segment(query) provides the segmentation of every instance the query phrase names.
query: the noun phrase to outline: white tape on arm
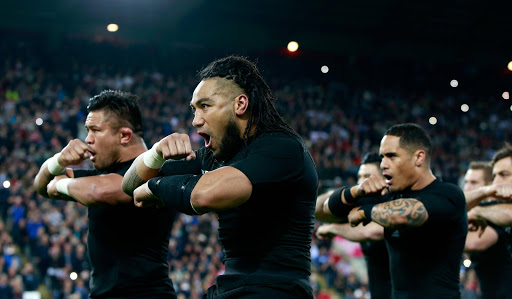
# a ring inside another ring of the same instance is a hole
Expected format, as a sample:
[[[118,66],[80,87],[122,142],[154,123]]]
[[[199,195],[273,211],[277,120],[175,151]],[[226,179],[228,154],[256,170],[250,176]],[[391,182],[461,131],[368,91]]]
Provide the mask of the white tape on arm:
[[[60,193],[65,195],[70,196],[68,189],[68,185],[72,179],[70,178],[65,178],[60,180],[56,183],[56,187],[59,192]]]
[[[155,169],[160,169],[163,164],[164,164],[166,160],[160,155],[157,153],[156,149],[158,146],[160,142],[156,142],[151,149],[144,153],[144,155],[143,159],[144,163],[148,168]]]
[[[63,174],[65,171],[65,167],[61,166],[58,161],[58,157],[62,154],[58,153],[49,159],[48,160],[48,165],[47,167],[49,171],[52,175],[57,176]]]

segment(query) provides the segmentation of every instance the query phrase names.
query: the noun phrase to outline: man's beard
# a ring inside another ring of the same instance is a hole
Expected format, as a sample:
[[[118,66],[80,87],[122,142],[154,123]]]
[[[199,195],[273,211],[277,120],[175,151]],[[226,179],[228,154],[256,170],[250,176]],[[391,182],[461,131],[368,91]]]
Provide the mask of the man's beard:
[[[240,137],[240,131],[236,124],[233,120],[230,120],[228,124],[224,135],[222,139],[220,144],[218,153],[213,155],[215,159],[221,161],[226,162],[233,158],[240,150],[243,144],[243,140]]]

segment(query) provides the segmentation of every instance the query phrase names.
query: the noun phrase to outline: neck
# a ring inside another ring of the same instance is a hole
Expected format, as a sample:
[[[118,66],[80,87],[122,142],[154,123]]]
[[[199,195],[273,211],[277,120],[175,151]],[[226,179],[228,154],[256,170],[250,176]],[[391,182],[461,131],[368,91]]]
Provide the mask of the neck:
[[[433,182],[436,178],[433,174],[430,168],[423,170],[420,175],[419,178],[411,188],[411,190],[420,190],[424,188]]]
[[[123,147],[118,161],[119,163],[131,160],[137,157],[141,154],[148,150],[142,138],[140,138],[140,142],[134,143],[136,142],[131,142]]]

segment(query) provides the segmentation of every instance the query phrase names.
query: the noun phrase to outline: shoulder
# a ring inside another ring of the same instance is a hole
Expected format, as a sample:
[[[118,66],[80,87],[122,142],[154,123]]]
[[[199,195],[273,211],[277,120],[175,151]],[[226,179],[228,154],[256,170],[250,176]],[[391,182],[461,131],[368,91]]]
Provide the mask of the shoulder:
[[[305,144],[300,138],[283,133],[279,132],[270,132],[268,133],[264,133],[254,139],[251,143],[249,147],[253,150],[271,150],[274,152],[279,152],[283,154],[298,153],[302,153],[305,148]]]
[[[441,181],[440,179],[436,179],[432,184],[423,189],[423,194],[428,194],[432,196],[435,196],[448,199],[452,202],[457,204],[461,203],[465,203],[465,197],[463,191],[456,185],[452,183],[446,182]]]
[[[463,191],[456,185],[452,183],[440,181],[441,180],[437,179],[433,182],[433,189],[436,193],[440,193],[452,196],[464,197]]]

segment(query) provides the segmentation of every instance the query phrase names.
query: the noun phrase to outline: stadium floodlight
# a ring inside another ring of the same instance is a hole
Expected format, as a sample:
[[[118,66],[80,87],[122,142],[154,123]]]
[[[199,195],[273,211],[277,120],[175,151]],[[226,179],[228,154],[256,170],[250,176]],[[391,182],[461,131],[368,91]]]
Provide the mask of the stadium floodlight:
[[[117,24],[112,23],[107,26],[107,30],[110,32],[114,32],[118,31],[119,27]]]
[[[299,47],[299,44],[295,41],[290,41],[287,46],[288,51],[292,53],[297,51]]]

